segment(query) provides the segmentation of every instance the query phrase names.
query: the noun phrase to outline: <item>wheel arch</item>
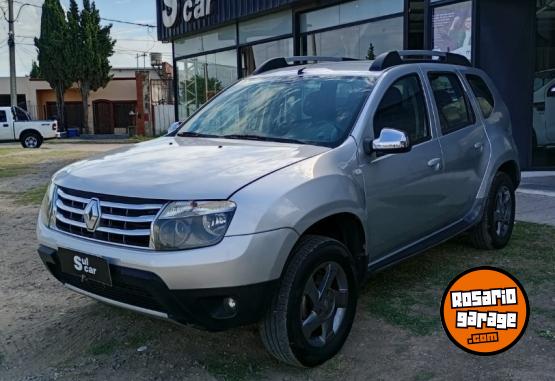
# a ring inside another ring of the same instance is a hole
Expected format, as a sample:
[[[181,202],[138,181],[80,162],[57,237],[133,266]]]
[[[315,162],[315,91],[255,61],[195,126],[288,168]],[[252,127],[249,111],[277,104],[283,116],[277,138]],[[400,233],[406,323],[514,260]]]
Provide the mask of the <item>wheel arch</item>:
[[[496,172],[496,173],[501,172],[506,173],[511,179],[515,187],[515,189],[519,187],[521,181],[521,177],[520,168],[517,162],[513,160],[508,160],[510,161],[506,161],[499,166]]]
[[[327,237],[338,241],[345,245],[353,257],[355,261],[358,278],[360,281],[365,277],[368,267],[368,257],[366,249],[366,232],[362,220],[355,214],[351,212],[338,212],[322,218],[314,222],[303,231],[299,232],[299,236],[296,244],[304,237],[308,235],[315,235]],[[284,272],[291,259],[292,255],[290,254],[283,269]]]
[[[20,140],[26,136],[30,134],[37,134],[42,140],[43,138],[43,137],[41,133],[38,130],[30,128],[27,128],[19,133],[19,135],[17,139]]]

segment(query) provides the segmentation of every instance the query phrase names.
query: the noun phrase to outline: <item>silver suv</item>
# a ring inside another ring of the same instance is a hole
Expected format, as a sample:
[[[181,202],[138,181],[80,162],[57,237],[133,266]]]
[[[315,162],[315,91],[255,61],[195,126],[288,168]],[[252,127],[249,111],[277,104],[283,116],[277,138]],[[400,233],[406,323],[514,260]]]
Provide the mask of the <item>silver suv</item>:
[[[499,249],[507,245],[512,233],[515,214],[515,190],[521,178],[508,110],[490,79],[461,56],[432,52],[389,52],[371,62],[317,57],[276,58],[267,62],[252,76],[238,82],[213,99],[171,135],[71,165],[55,174],[42,206],[38,222],[39,255],[52,274],[69,289],[110,304],[155,316],[216,331],[259,322],[262,339],[269,352],[281,361],[300,366],[317,366],[339,352],[352,328],[359,288],[368,274],[422,252],[460,233],[469,232],[474,244],[480,249]]]

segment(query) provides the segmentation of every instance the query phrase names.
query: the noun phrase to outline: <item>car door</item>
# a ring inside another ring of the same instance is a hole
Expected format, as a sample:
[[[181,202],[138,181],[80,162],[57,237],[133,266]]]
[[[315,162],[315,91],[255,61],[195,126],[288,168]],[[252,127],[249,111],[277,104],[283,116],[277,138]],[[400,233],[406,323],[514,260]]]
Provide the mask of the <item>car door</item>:
[[[370,261],[375,262],[387,255],[403,248],[434,232],[443,225],[442,210],[438,207],[444,197],[442,189],[443,160],[441,150],[429,116],[430,110],[425,94],[420,73],[412,69],[407,73],[386,81],[387,75],[378,88],[385,90],[369,124],[366,136],[378,137],[382,129],[389,128],[404,131],[409,135],[412,147],[407,153],[380,156],[375,153],[371,155],[364,155],[361,161],[365,188],[370,238]]]
[[[446,193],[447,197],[442,204],[443,213],[450,222],[455,222],[463,218],[471,211],[476,199],[489,159],[489,144],[482,119],[477,117],[479,110],[475,110],[474,105],[470,98],[471,90],[462,80],[461,76],[456,71],[437,71],[430,70],[425,71],[429,87],[434,100],[434,115],[441,135],[439,140],[443,154],[445,174],[449,180],[446,184]]]
[[[11,121],[11,119],[4,110],[0,110],[0,141],[5,140],[12,140],[14,139],[13,128]]]

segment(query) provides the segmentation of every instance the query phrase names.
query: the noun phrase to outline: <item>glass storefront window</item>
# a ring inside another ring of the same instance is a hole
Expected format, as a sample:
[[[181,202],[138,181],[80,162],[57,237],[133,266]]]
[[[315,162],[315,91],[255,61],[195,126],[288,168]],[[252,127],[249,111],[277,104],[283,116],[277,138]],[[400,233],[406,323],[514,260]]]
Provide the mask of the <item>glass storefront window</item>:
[[[242,72],[243,76],[247,76],[253,73],[256,68],[269,59],[276,57],[288,57],[294,55],[293,39],[291,38],[279,40],[250,46],[241,47]]]
[[[472,59],[472,32],[473,28],[472,17],[472,1],[467,1],[443,6],[438,6],[433,9],[432,23],[433,33],[433,44],[434,50],[455,53],[463,55],[470,60]]]
[[[174,46],[175,57],[181,57],[224,48],[236,45],[236,28],[234,24],[230,26],[224,27],[210,32],[175,41]]]
[[[346,57],[360,59],[373,59],[380,54],[392,50],[403,50],[403,34],[404,22],[402,17],[398,17],[334,30],[306,35],[302,37],[301,46],[301,50],[304,55]]]
[[[255,42],[260,40],[292,34],[293,30],[293,24],[292,13],[289,9],[289,11],[282,12],[270,15],[239,23],[239,40],[241,44]]]
[[[552,10],[553,0],[539,0],[537,4],[536,56],[536,72],[534,80],[533,111],[533,167],[555,167],[555,16]]]
[[[234,83],[237,79],[237,61],[236,50],[230,50],[181,60],[177,62],[178,79],[179,119],[184,120],[199,108],[204,103],[226,87]]]
[[[388,15],[403,12],[404,6],[404,0],[357,0],[325,8],[315,11],[301,14],[300,19],[300,29],[302,33],[323,29],[349,23],[356,22]]]

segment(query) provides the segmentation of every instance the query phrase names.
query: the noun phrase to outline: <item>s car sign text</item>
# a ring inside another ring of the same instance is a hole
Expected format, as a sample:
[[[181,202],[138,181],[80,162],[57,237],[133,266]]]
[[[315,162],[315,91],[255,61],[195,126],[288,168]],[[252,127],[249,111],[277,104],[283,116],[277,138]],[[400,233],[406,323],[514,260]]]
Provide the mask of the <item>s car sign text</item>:
[[[180,12],[180,8],[177,0],[163,0],[165,8],[162,13],[162,20],[165,27],[170,28],[176,24],[179,14],[181,13],[185,22],[191,22],[189,21],[200,19],[211,14],[211,0],[188,0],[184,1],[182,12]]]

